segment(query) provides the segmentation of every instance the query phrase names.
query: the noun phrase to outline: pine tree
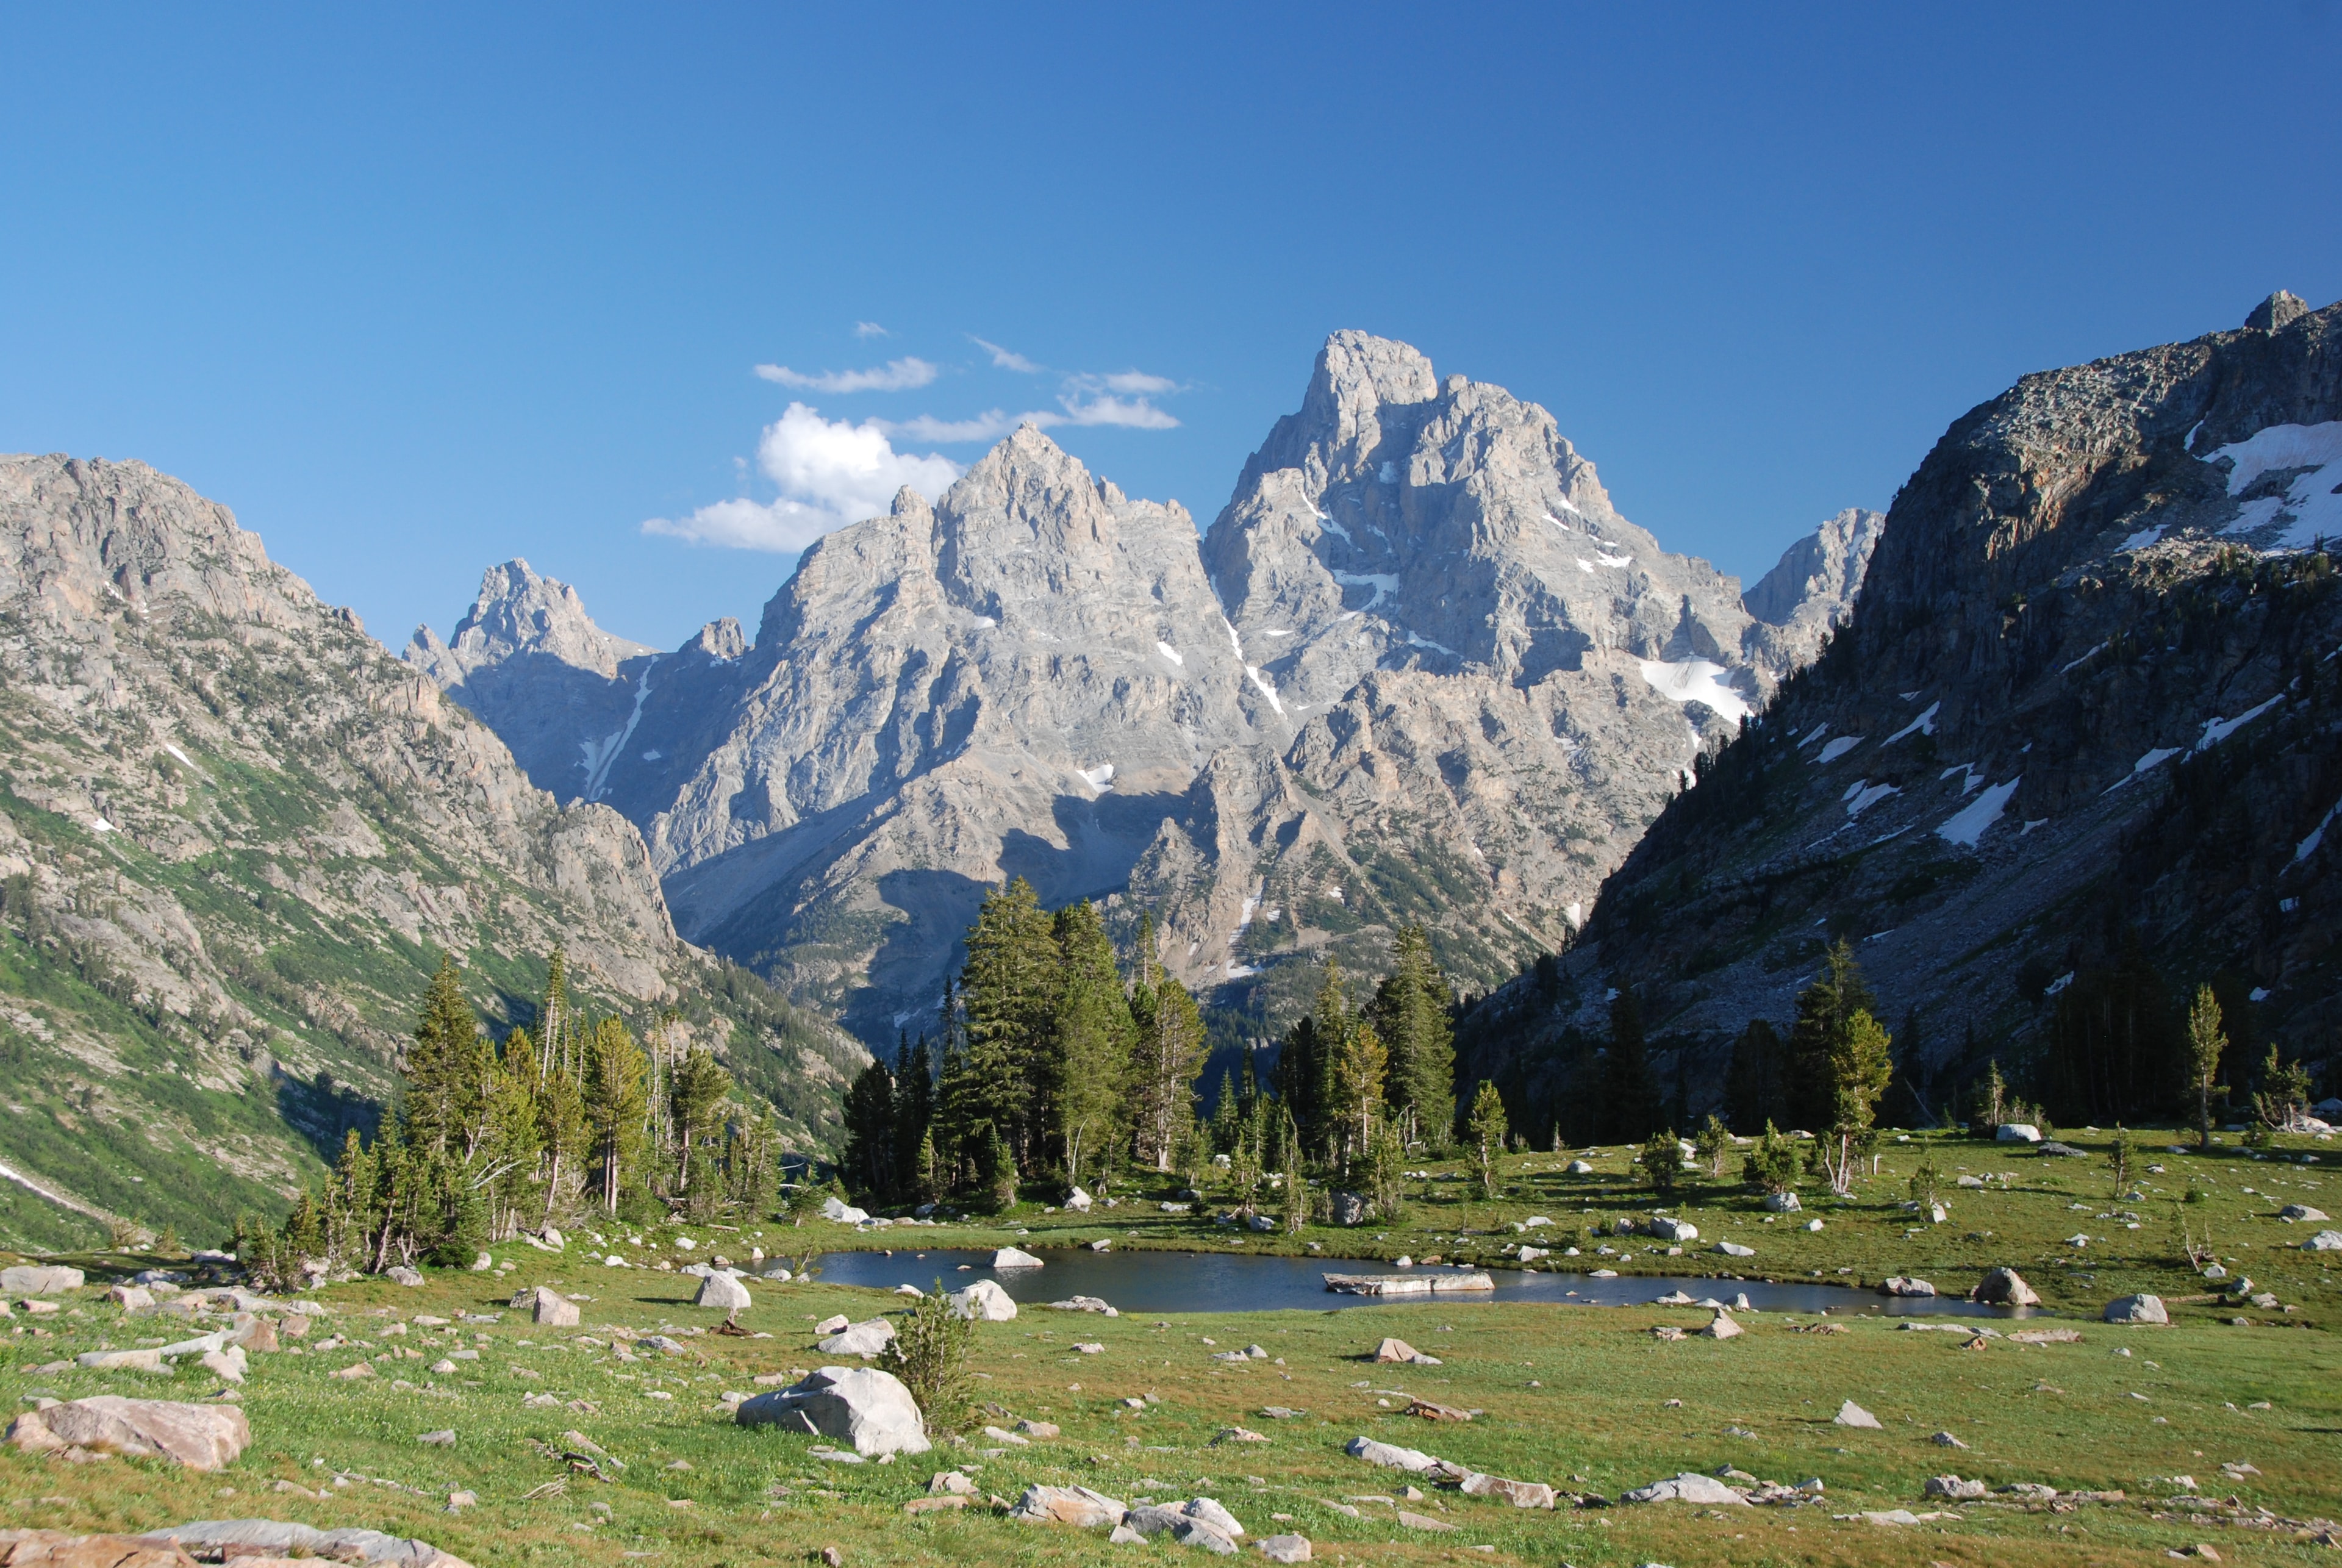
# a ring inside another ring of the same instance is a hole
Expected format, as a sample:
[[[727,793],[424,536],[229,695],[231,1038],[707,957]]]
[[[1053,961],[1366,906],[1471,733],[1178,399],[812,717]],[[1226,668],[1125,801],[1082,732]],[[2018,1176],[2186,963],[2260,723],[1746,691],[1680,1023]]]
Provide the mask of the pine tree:
[[[1835,1163],[1825,1158],[1834,1190],[1842,1194],[1850,1193],[1856,1143],[1870,1132],[1874,1124],[1876,1107],[1892,1078],[1891,1038],[1867,1009],[1857,1010],[1833,1044],[1829,1063],[1832,1110],[1827,1130],[1837,1149]]]
[[[1280,1044],[1279,1056],[1272,1078],[1278,1101],[1294,1121],[1304,1157],[1321,1155],[1327,1145],[1326,1117],[1326,1064],[1316,1017],[1305,1014],[1289,1028]]]
[[[404,1075],[404,1099],[399,1114],[404,1138],[413,1148],[428,1155],[461,1157],[478,1131],[479,1113],[485,1101],[490,1054],[451,954],[443,954],[412,1036]]]
[[[1856,1014],[1877,1014],[1877,1002],[1862,975],[1850,945],[1842,939],[1826,954],[1822,973],[1798,994],[1798,1017],[1789,1036],[1787,1094],[1793,1124],[1819,1132],[1833,1126],[1836,1112],[1836,1072],[1832,1065],[1833,1054],[1841,1050]]]
[[[1115,1145],[1125,1114],[1125,1093],[1131,1068],[1134,1029],[1128,1003],[1116,967],[1113,948],[1094,905],[1083,899],[1057,913],[1054,934],[1061,957],[1062,989],[1051,1021],[1045,1074],[1052,1143],[1071,1185],[1079,1185],[1087,1162],[1098,1162]]]
[[[585,1055],[586,1146],[596,1175],[596,1198],[606,1213],[616,1215],[626,1193],[637,1187],[646,1138],[648,1064],[631,1034],[617,1019],[607,1019],[592,1033]]]
[[[1200,1015],[1192,998],[1176,979],[1163,972],[1156,957],[1153,924],[1150,917],[1142,922],[1138,948],[1138,974],[1129,997],[1134,1035],[1130,1089],[1135,1159],[1159,1173],[1171,1171],[1176,1148],[1193,1125],[1196,1082],[1206,1062]]]
[[[895,1140],[896,1124],[896,1084],[885,1064],[875,1059],[856,1078],[846,1097],[843,1112],[845,1143],[840,1164],[851,1195],[867,1203],[883,1203],[891,1197],[896,1158]]]
[[[1392,973],[1379,985],[1367,1016],[1388,1053],[1386,1094],[1402,1140],[1422,1140],[1444,1147],[1453,1120],[1455,1104],[1452,989],[1433,956],[1427,934],[1420,925],[1403,928],[1395,938]]]
[[[893,1189],[916,1202],[932,1201],[933,1194],[926,1192],[925,1160],[922,1151],[932,1154],[931,1124],[935,1115],[935,1089],[932,1061],[924,1032],[914,1045],[906,1044],[899,1049],[895,1076],[893,1144],[896,1161]]]
[[[1787,1118],[1786,1050],[1777,1032],[1766,1019],[1753,1019],[1735,1042],[1725,1083],[1725,1121],[1732,1129],[1750,1134],[1766,1123]]]
[[[2199,984],[2188,1013],[2187,1025],[2188,1091],[2197,1103],[2200,1147],[2209,1149],[2212,1093],[2227,1043],[2221,1012],[2210,984]]]
[[[1030,1163],[1049,1125],[1046,1105],[1039,1093],[1039,1069],[1061,990],[1061,956],[1050,916],[1039,909],[1034,891],[1021,876],[985,899],[967,938],[967,956],[959,980],[974,1114],[1001,1134],[1018,1166]]]
[[[1342,1013],[1338,1039],[1330,1055],[1328,1081],[1341,1146],[1339,1161],[1346,1172],[1354,1158],[1363,1158],[1369,1147],[1374,1124],[1383,1103],[1388,1056],[1378,1035],[1364,1017]],[[1328,986],[1332,986],[1332,965],[1328,965]]]
[[[1479,1171],[1484,1197],[1493,1200],[1496,1195],[1498,1156],[1503,1153],[1510,1130],[1502,1097],[1491,1081],[1481,1081],[1471,1105],[1468,1125],[1472,1152]]]
[[[694,1194],[696,1175],[708,1156],[704,1144],[722,1124],[721,1105],[733,1088],[733,1079],[705,1047],[694,1047],[676,1072],[670,1096],[671,1112],[676,1130],[677,1149],[675,1179],[676,1193],[688,1199]]]
[[[1658,1091],[1649,1067],[1639,1006],[1631,989],[1622,989],[1611,1005],[1611,1039],[1606,1062],[1604,1096],[1609,1120],[1606,1134],[1609,1141],[1636,1144],[1657,1129],[1663,1117]]]

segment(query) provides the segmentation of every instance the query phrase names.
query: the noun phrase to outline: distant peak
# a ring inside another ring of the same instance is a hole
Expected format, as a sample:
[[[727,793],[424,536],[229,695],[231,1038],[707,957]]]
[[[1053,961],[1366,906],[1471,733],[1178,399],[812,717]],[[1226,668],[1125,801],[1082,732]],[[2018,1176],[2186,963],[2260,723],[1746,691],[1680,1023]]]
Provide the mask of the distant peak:
[[[1353,329],[1332,333],[1319,354],[1310,390],[1311,404],[1322,398],[1334,407],[1428,402],[1437,395],[1438,385],[1430,359],[1410,345]]]
[[[2247,318],[2245,325],[2247,329],[2276,332],[2309,311],[2307,302],[2287,290],[2280,289],[2273,293],[2258,305]]]

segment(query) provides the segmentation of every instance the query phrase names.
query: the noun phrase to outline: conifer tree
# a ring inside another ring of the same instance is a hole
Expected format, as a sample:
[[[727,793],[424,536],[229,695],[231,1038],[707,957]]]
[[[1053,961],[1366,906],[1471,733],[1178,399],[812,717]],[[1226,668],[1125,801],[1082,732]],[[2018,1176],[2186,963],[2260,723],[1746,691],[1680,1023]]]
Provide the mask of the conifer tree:
[[[1111,944],[1094,905],[1083,899],[1057,913],[1054,934],[1061,957],[1062,987],[1053,1016],[1046,1048],[1046,1095],[1054,1150],[1063,1162],[1068,1184],[1079,1185],[1086,1163],[1099,1161],[1114,1144],[1125,1114],[1124,1094],[1131,1069],[1134,1027]]]
[[[1442,1146],[1446,1143],[1455,1108],[1452,989],[1433,956],[1427,934],[1418,925],[1403,928],[1395,938],[1392,973],[1380,983],[1367,1018],[1388,1052],[1386,1095],[1398,1133],[1404,1142],[1425,1140]]]
[[[1607,1117],[1606,1136],[1614,1142],[1638,1143],[1658,1128],[1662,1116],[1658,1091],[1649,1067],[1639,1006],[1631,988],[1622,989],[1611,1005],[1611,1032],[1609,1048],[1605,1063],[1603,1098]]]
[[[722,1104],[734,1085],[731,1076],[705,1047],[694,1046],[676,1070],[669,1100],[677,1139],[676,1193],[688,1197],[694,1193],[696,1174],[708,1158],[706,1142],[722,1128]],[[606,1021],[604,1028],[615,1026],[615,1021]]]
[[[1833,1054],[1842,1050],[1856,1014],[1876,1014],[1877,1005],[1848,944],[1840,939],[1825,956],[1822,971],[1799,994],[1797,1017],[1788,1041],[1787,1093],[1793,1125],[1818,1132],[1829,1129],[1835,1121],[1837,1074],[1832,1064]]]
[[[646,1138],[648,1063],[631,1034],[617,1019],[606,1019],[592,1033],[585,1054],[587,1150],[596,1175],[596,1198],[606,1213],[617,1214],[623,1196],[638,1180]]]
[[[1315,1015],[1303,1015],[1286,1032],[1272,1078],[1277,1099],[1294,1122],[1304,1157],[1319,1155],[1327,1146],[1325,1107],[1326,1103],[1325,1056]]]
[[[2197,1102],[2200,1148],[2209,1148],[2212,1093],[2227,1043],[2220,1007],[2209,984],[2199,984],[2187,1015],[2187,1036],[2189,1094]]]
[[[1142,922],[1138,948],[1138,973],[1130,994],[1134,1038],[1130,1090],[1135,1159],[1160,1174],[1171,1171],[1177,1146],[1193,1126],[1196,1084],[1206,1063],[1201,1019],[1192,997],[1176,979],[1163,972],[1156,955],[1151,915]]]
[[[916,1201],[931,1201],[933,1194],[925,1193],[923,1150],[932,1154],[930,1126],[935,1115],[935,1089],[932,1061],[924,1032],[914,1045],[906,1044],[899,1050],[895,1074],[893,1146],[896,1156],[894,1190]]]
[[[454,1154],[460,1158],[475,1133],[486,1091],[488,1047],[461,984],[452,955],[444,953],[428,991],[408,1049],[400,1117],[405,1141],[416,1150],[433,1157]]]
[[[1829,1062],[1832,1110],[1825,1148],[1833,1141],[1837,1144],[1836,1160],[1824,1159],[1834,1190],[1842,1195],[1850,1193],[1856,1146],[1873,1128],[1877,1105],[1892,1078],[1891,1038],[1868,1010],[1857,1010],[1833,1043]]]
[[[1060,954],[1050,916],[1039,909],[1034,891],[1021,876],[985,899],[967,939],[967,957],[959,979],[973,1114],[1002,1135],[1013,1162],[1020,1168],[1033,1158],[1048,1125],[1046,1105],[1034,1091],[1061,990]]]
[[[896,1124],[896,1084],[885,1064],[875,1059],[856,1076],[846,1097],[843,1112],[845,1139],[841,1164],[851,1195],[870,1203],[883,1203],[891,1196],[897,1153],[894,1143]]]
[[[1753,1019],[1735,1042],[1726,1077],[1724,1119],[1730,1128],[1750,1134],[1766,1123],[1787,1118],[1786,1048],[1776,1028],[1765,1019]]]
[[[1501,1095],[1491,1081],[1483,1080],[1477,1088],[1471,1107],[1468,1125],[1473,1154],[1479,1170],[1484,1197],[1495,1198],[1498,1156],[1503,1153],[1510,1129]]]
[[[1338,971],[1330,961],[1317,1001],[1316,1019],[1319,1039],[1326,1044],[1329,1123],[1338,1144],[1337,1161],[1346,1172],[1353,1159],[1364,1157],[1369,1144],[1375,1118],[1384,1101],[1388,1056],[1382,1042],[1364,1015],[1353,1014],[1340,988]]]

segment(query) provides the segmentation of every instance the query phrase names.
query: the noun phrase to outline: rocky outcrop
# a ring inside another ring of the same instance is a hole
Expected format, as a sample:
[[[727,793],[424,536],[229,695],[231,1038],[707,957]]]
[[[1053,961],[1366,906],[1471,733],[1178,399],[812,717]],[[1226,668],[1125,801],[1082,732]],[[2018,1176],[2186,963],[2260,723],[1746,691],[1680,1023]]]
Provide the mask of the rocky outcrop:
[[[22,1243],[88,1242],[110,1216],[214,1239],[238,1208],[273,1213],[352,1126],[367,1127],[389,1095],[398,1053],[439,952],[465,955],[475,999],[493,1014],[533,992],[544,955],[561,944],[588,1003],[616,1009],[673,1004],[721,1042],[734,1032],[711,998],[713,960],[677,940],[655,868],[636,828],[607,806],[560,804],[529,784],[497,735],[268,556],[226,510],[141,464],[17,455],[0,459],[0,912],[23,961],[50,974],[42,989],[0,1001],[0,1031],[24,1056],[15,1092],[54,1110],[66,1134],[30,1149],[0,1127],[0,1149],[22,1181],[56,1206]],[[779,1076],[809,1091],[802,1107],[814,1115],[858,1053],[808,1023]],[[126,1124],[143,1129],[136,1138],[92,1134]]]
[[[1885,521],[1884,514],[1851,507],[1828,519],[1816,533],[1789,546],[1775,567],[1742,595],[1753,622],[1743,634],[1743,648],[1749,664],[1767,670],[1777,682],[1809,664],[1818,655],[1824,637],[1849,617]]]
[[[678,654],[617,659],[559,585],[499,567],[446,652],[423,633],[409,655],[510,736],[541,784],[615,804],[643,829],[685,934],[751,963],[880,1044],[930,1014],[983,891],[1023,874],[1049,904],[1097,896],[1126,937],[1150,913],[1165,964],[1232,1003],[1275,992],[1278,969],[1332,952],[1372,966],[1400,924],[1427,924],[1459,976],[1486,982],[1569,939],[1601,880],[1683,781],[1701,747],[1721,744],[1844,607],[1867,560],[1870,526],[1849,514],[1768,583],[1763,621],[1707,563],[1670,554],[1615,512],[1595,472],[1539,407],[1433,367],[1407,345],[1348,331],[1328,340],[1297,412],[1277,423],[1205,537],[1177,505],[1132,500],[1028,426],[1010,435],[931,505],[916,494],[816,543],[767,607],[752,648],[716,628]]]
[[[2032,376],[1956,422],[1895,499],[1847,629],[1658,822],[1606,887],[1583,943],[1560,967],[1506,988],[1472,1022],[1485,1066],[1532,1060],[1573,1026],[1598,1035],[1608,986],[1636,984],[1651,1034],[1690,1054],[1656,1064],[1696,1117],[1716,1100],[1729,1041],[1754,1017],[1786,1024],[1827,941],[1852,940],[1902,1048],[1907,1114],[1939,1115],[1987,1055],[1999,1057],[2063,1124],[2137,1119],[2175,1089],[2176,1010],[2200,980],[2220,988],[2238,1083],[2274,1038],[2315,1060],[2328,1053],[2342,895],[2328,871],[2341,784],[2341,598],[2324,541],[2342,532],[2342,306],[2307,313],[2279,296],[2240,329]],[[2096,1022],[2109,1010],[2144,1022],[2118,1041]]]

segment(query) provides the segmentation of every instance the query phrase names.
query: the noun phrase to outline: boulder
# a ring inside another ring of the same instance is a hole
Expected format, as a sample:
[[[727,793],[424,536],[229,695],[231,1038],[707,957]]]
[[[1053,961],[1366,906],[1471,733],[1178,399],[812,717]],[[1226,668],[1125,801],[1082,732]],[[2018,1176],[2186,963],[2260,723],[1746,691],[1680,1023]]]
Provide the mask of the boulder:
[[[2159,1297],[2150,1293],[2141,1293],[2116,1299],[2107,1303],[2102,1313],[2102,1321],[2117,1323],[2168,1324],[2169,1320],[2167,1308]]]
[[[1386,1337],[1378,1344],[1371,1358],[1375,1363],[1383,1364],[1398,1363],[1437,1365],[1442,1363],[1436,1358],[1427,1356],[1402,1340]]]
[[[1412,1473],[1435,1473],[1447,1468],[1443,1461],[1421,1452],[1386,1443],[1361,1435],[1353,1438],[1344,1450],[1347,1455],[1372,1464],[1401,1470]]]
[[[2037,1125],[2013,1123],[2000,1124],[1996,1131],[1996,1141],[2001,1143],[2037,1144],[2043,1141],[2043,1135]]]
[[[1883,1425],[1877,1417],[1850,1400],[1844,1401],[1832,1423],[1847,1427],[1879,1430]]]
[[[1566,1174],[1576,1175],[1587,1175],[1596,1174],[1596,1168],[1589,1163],[1582,1159],[1576,1159],[1569,1163],[1565,1168]]]
[[[749,1292],[738,1279],[729,1274],[717,1273],[709,1274],[702,1283],[695,1296],[693,1304],[734,1313],[750,1309],[753,1303]]]
[[[1218,1502],[1199,1496],[1179,1503],[1154,1504],[1131,1509],[1124,1523],[1145,1538],[1167,1533],[1179,1543],[1200,1547],[1223,1554],[1233,1554],[1244,1531],[1240,1523]]]
[[[275,1353],[281,1348],[276,1323],[273,1320],[264,1317],[255,1317],[247,1328],[243,1331],[242,1346],[247,1353]]]
[[[1903,1298],[1933,1298],[1938,1293],[1935,1285],[1927,1281],[1902,1276],[1890,1276],[1881,1283],[1878,1291],[1882,1295]]]
[[[2036,1147],[2036,1155],[2041,1157],[2058,1157],[2088,1158],[2087,1151],[2055,1140],[2045,1140]]]
[[[145,1348],[83,1353],[75,1358],[77,1366],[85,1370],[159,1372],[164,1371],[160,1349]]]
[[[251,1441],[245,1413],[233,1404],[202,1404],[138,1400],[103,1395],[53,1405],[18,1414],[6,1432],[6,1441],[29,1453],[65,1452],[68,1457],[95,1453],[160,1458],[199,1471],[215,1471],[231,1463]]]
[[[230,1345],[222,1349],[207,1352],[200,1359],[200,1364],[230,1384],[240,1384],[245,1380],[248,1365],[245,1350],[241,1345]]]
[[[45,1296],[60,1294],[82,1287],[85,1282],[84,1271],[67,1266],[18,1265],[0,1270],[0,1293],[15,1296]]]
[[[1551,1255],[1551,1249],[1525,1245],[1518,1249],[1516,1256],[1517,1261],[1525,1264],[1536,1262]]]
[[[1779,1213],[1797,1213],[1801,1211],[1801,1203],[1795,1193],[1769,1193],[1764,1200],[1764,1207],[1769,1212]]]
[[[1364,1196],[1356,1193],[1336,1190],[1328,1193],[1329,1213],[1333,1223],[1344,1226],[1356,1226],[1365,1222],[1369,1206]]]
[[[2301,1250],[2318,1252],[2332,1252],[2342,1251],[2342,1231],[2326,1230],[2317,1233],[2301,1243]]]
[[[824,1218],[841,1223],[860,1224],[867,1223],[870,1217],[866,1210],[847,1204],[834,1193],[825,1198],[820,1212]]]
[[[1954,1473],[1929,1477],[1923,1488],[1927,1496],[1957,1502],[1982,1500],[1988,1495],[1988,1488],[1982,1481],[1962,1479]]]
[[[1476,1473],[1466,1475],[1458,1489],[1467,1495],[1494,1497],[1508,1503],[1516,1508],[1553,1510],[1556,1506],[1556,1495],[1548,1483],[1513,1480]]]
[[[894,1325],[885,1318],[876,1318],[850,1326],[818,1342],[816,1348],[824,1354],[861,1356],[866,1359],[881,1354],[896,1335]]]
[[[1686,1472],[1623,1493],[1622,1502],[1638,1503],[1678,1501],[1705,1505],[1747,1505],[1747,1498],[1716,1477]]]
[[[1721,1340],[1736,1337],[1746,1333],[1745,1328],[1733,1320],[1728,1313],[1720,1310],[1716,1312],[1712,1322],[1699,1332],[1703,1336]]]
[[[1648,1231],[1654,1237],[1672,1243],[1681,1243],[1698,1240],[1699,1233],[1696,1225],[1688,1222],[1667,1216],[1655,1216],[1647,1222]]]
[[[876,1369],[824,1365],[791,1386],[744,1401],[736,1409],[735,1421],[744,1426],[770,1424],[850,1442],[856,1453],[866,1457],[927,1452],[930,1446],[918,1407],[906,1387],[891,1374]]]
[[[1081,1528],[1119,1525],[1130,1512],[1121,1502],[1083,1486],[1063,1487],[1030,1484],[1009,1513],[1010,1518],[1026,1522],[1064,1523]]]
[[[973,1496],[977,1489],[971,1478],[962,1472],[956,1469],[934,1473],[927,1486],[928,1495],[952,1495]]]
[[[525,1307],[531,1313],[533,1322],[545,1326],[560,1327],[578,1326],[581,1320],[578,1305],[548,1287],[536,1287]]]
[[[1092,1209],[1093,1202],[1091,1195],[1078,1186],[1074,1186],[1069,1192],[1064,1205],[1067,1209],[1075,1212],[1086,1213]]]
[[[1719,1241],[1714,1249],[1719,1253],[1736,1258],[1751,1257],[1755,1255],[1755,1249],[1728,1241]]]
[[[110,1303],[126,1312],[135,1312],[153,1308],[155,1299],[148,1289],[135,1285],[115,1284],[107,1291],[107,1299]]]
[[[384,1272],[384,1276],[395,1283],[406,1288],[418,1288],[425,1284],[425,1278],[420,1271],[406,1265],[394,1265]]]
[[[991,1280],[979,1280],[947,1296],[952,1313],[958,1317],[988,1322],[1012,1321],[1017,1316],[1017,1306],[1002,1286]]]
[[[818,1335],[829,1335],[842,1331],[849,1326],[851,1321],[846,1314],[838,1313],[821,1321],[815,1325],[814,1332]]]
[[[996,1249],[989,1265],[996,1270],[1037,1268],[1044,1266],[1043,1260],[1015,1246]]]
[[[2307,1205],[2291,1203],[2281,1209],[2277,1217],[2285,1223],[2320,1223],[2327,1221],[2329,1217],[2326,1213]]]
[[[2028,1306],[2039,1304],[2039,1297],[2015,1270],[2003,1266],[1989,1270],[1970,1294],[1970,1299],[1982,1303],[2012,1306]]]
[[[1305,1563],[1312,1560],[1312,1545],[1307,1538],[1297,1533],[1289,1532],[1261,1539],[1255,1545],[1261,1555],[1273,1562],[1283,1563]]]
[[[1047,1303],[1052,1310],[1086,1312],[1112,1317],[1119,1316],[1118,1311],[1101,1298],[1078,1294],[1066,1299]],[[1095,1250],[1104,1250],[1104,1243],[1092,1243]]]

